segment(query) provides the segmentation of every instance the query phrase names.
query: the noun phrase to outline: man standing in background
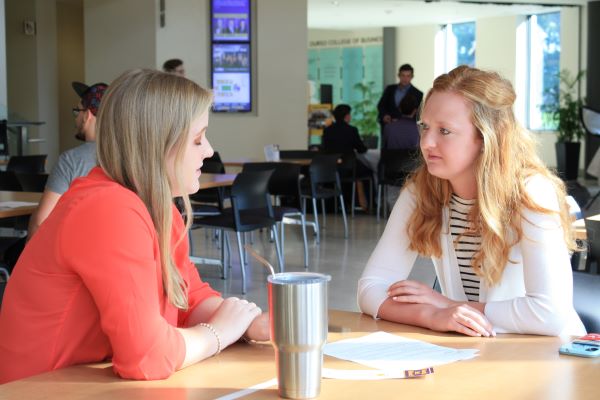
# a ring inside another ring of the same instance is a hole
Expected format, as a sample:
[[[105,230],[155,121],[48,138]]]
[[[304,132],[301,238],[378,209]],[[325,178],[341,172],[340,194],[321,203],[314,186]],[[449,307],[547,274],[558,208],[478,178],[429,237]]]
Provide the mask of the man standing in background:
[[[418,110],[423,97],[423,93],[411,84],[414,74],[414,68],[409,64],[403,64],[399,69],[398,73],[399,83],[390,85],[386,87],[377,105],[378,111],[378,120],[381,126],[381,132],[388,123],[403,117],[399,107],[402,100],[409,93],[416,97]]]

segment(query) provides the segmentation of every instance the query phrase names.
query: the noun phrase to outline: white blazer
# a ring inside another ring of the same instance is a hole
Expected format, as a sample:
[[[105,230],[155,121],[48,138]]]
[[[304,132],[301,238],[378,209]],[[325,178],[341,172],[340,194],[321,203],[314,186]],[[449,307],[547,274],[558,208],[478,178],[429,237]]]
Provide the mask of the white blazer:
[[[572,276],[569,253],[563,238],[559,216],[539,213],[523,208],[523,239],[511,249],[508,263],[499,282],[491,288],[481,281],[479,302],[486,303],[485,314],[497,333],[515,333],[549,335],[585,335],[585,329],[573,307]],[[362,311],[377,318],[379,308],[386,299],[389,286],[395,282],[407,279],[418,254],[408,248],[409,243],[406,226],[415,206],[415,197],[412,186],[402,190],[379,242],[368,261],[358,284],[358,303]],[[443,294],[452,300],[467,301],[462,284],[452,239],[448,229],[449,211],[447,207],[443,211],[443,224],[441,236],[442,257],[432,259]],[[557,196],[550,182],[542,176],[534,176],[526,182],[526,191],[538,205],[552,210],[559,210]]]

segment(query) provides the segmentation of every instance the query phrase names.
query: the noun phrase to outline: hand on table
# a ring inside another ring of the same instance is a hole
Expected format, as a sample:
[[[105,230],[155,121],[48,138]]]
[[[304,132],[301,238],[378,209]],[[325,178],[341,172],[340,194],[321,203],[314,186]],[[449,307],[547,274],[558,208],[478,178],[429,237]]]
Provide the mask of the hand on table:
[[[474,308],[466,304],[458,303],[447,308],[435,308],[430,317],[429,329],[442,332],[449,331],[453,331],[470,336],[483,336],[487,337],[496,335],[490,322],[483,314]]]
[[[492,325],[482,312],[471,306],[466,303],[454,301],[434,290],[430,287],[420,282],[408,280],[403,280],[395,283],[390,286],[388,290],[388,296],[395,302],[400,303],[423,304],[433,306],[432,312],[429,316],[429,322],[428,327],[433,330],[440,331],[454,331],[471,336],[495,336]]]
[[[214,314],[209,322],[218,332],[222,348],[225,348],[238,340],[255,320],[261,315],[261,310],[255,303],[251,303],[246,300],[231,297],[224,300]]]
[[[260,341],[270,341],[269,313],[263,313],[257,317],[253,320],[248,328],[245,333],[245,338],[249,340]]]
[[[401,303],[407,303],[428,304],[440,308],[446,308],[459,303],[451,300],[428,286],[420,282],[409,280],[402,280],[391,285],[388,290],[388,295],[393,301]]]

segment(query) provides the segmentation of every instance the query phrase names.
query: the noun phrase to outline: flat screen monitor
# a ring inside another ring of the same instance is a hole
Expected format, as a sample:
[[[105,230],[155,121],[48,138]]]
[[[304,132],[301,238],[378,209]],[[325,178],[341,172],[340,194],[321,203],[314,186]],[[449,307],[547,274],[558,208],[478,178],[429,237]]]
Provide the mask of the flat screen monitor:
[[[250,0],[212,0],[211,4],[212,16],[211,20],[212,26],[212,41],[218,41],[231,42],[246,41],[250,41]]]
[[[213,111],[218,112],[250,112],[252,109],[251,96],[251,85],[250,44],[246,43],[238,43],[234,44],[222,43],[213,43],[212,48],[212,83],[214,98]]]

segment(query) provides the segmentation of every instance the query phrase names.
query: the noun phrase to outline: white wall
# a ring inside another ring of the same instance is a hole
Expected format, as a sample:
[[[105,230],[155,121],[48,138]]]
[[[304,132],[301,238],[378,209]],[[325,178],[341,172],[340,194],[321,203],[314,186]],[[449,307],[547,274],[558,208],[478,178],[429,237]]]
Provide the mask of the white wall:
[[[6,3],[5,13],[6,27],[7,102],[10,113],[30,121],[42,121],[46,124],[28,129],[30,138],[44,138],[45,142],[30,144],[25,151],[31,154],[48,154],[47,169],[51,168],[57,156],[58,148],[58,119],[56,33],[56,5],[54,1],[38,0],[12,0]],[[24,35],[23,24],[24,20],[34,21],[36,25],[36,35]],[[13,140],[16,136],[10,135]]]
[[[57,5],[57,55],[59,68],[58,75],[59,112],[59,153],[82,143],[74,137],[76,128],[71,110],[79,102],[79,98],[73,89],[71,83],[77,81],[92,84],[96,82],[87,82],[84,78],[84,40],[83,17],[83,0],[68,1],[58,0]]]
[[[397,68],[403,64],[408,63],[412,65],[414,69],[414,77],[412,84],[425,93],[431,88],[435,75],[434,67],[435,65],[435,35],[439,30],[439,26],[435,25],[417,26],[401,27],[397,28],[396,44],[397,44],[396,54]]]
[[[48,154],[47,164],[48,168],[53,165],[57,157],[59,142],[58,91],[57,33],[56,14],[56,2],[44,0],[36,0],[37,44],[37,90],[38,112],[37,119],[46,123],[38,128],[38,138],[45,138],[44,142],[29,144],[29,150],[31,154]]]
[[[154,68],[156,61],[156,33],[158,8],[156,0],[85,0],[84,4],[85,54],[85,82],[104,82],[109,83],[126,70],[139,67]]]
[[[225,158],[253,157],[263,159],[263,145],[271,143],[279,144],[282,149],[306,148],[308,140],[307,117],[307,25],[307,0],[288,1],[270,0],[256,1],[256,18],[253,26],[254,34],[253,51],[256,55],[253,66],[255,99],[254,112],[234,114],[213,113],[210,118],[208,136],[214,148]],[[158,69],[166,59],[177,57],[184,61],[187,76],[205,87],[210,86],[210,41],[208,0],[166,0],[166,26],[157,30],[157,48],[155,65]]]
[[[516,33],[517,25],[521,22],[521,18],[516,16],[508,16],[504,17],[488,18],[481,19],[476,21],[476,55],[475,60],[477,68],[495,70],[515,84],[517,57],[516,50],[517,38]]]

